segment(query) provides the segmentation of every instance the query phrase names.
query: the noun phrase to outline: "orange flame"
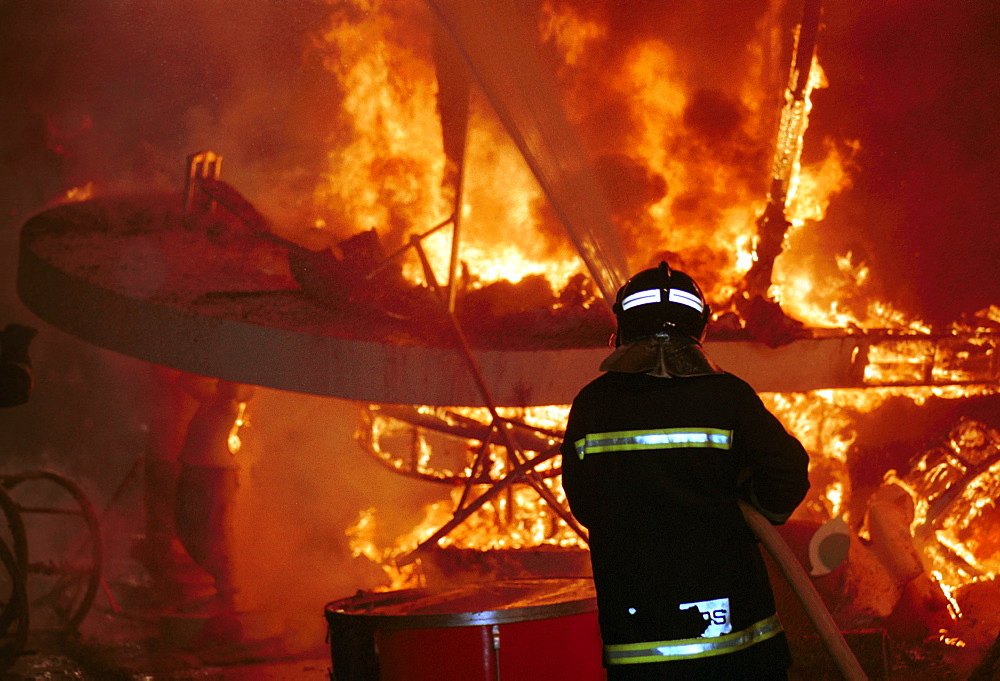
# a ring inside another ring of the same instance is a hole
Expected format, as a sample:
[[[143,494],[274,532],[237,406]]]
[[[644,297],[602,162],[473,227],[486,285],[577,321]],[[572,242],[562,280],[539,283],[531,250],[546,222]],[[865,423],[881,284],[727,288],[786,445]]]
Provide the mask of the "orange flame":
[[[94,195],[95,189],[94,182],[90,181],[83,185],[71,188],[54,202],[60,204],[80,202],[90,200]]]
[[[763,205],[759,184],[749,180],[746,161],[760,145],[773,114],[760,104],[767,43],[774,40],[776,16],[765,17],[749,50],[760,62],[739,89],[740,96],[721,103],[739,113],[725,143],[712,146],[696,139],[687,116],[702,102],[688,83],[678,54],[664,41],[649,37],[633,44],[610,66],[595,58],[612,38],[608,27],[578,8],[548,0],[541,5],[538,36],[558,54],[563,99],[573,120],[584,121],[607,100],[615,100],[628,123],[611,149],[651,177],[648,193],[615,213],[616,224],[629,239],[634,263],[645,267],[649,257],[667,252],[702,283],[712,301],[730,300],[752,263],[755,220]],[[865,293],[873,273],[855,252],[821,256],[809,252],[809,225],[824,220],[829,204],[852,185],[858,142],[824,140],[825,157],[816,163],[791,167],[787,216],[791,224],[782,255],[776,260],[771,291],[786,313],[810,326],[858,330],[891,329],[909,336],[871,342],[864,382],[895,387],[763,396],[768,405],[811,452],[819,491],[798,513],[820,520],[849,512],[848,454],[856,439],[855,420],[893,397],[904,397],[919,404],[931,397],[958,398],[994,390],[983,386],[977,357],[990,355],[993,346],[984,341],[954,348],[928,336],[931,328]],[[328,140],[330,165],[314,195],[318,226],[336,236],[373,228],[399,242],[440,222],[453,212],[454,189],[443,186],[447,171],[435,101],[437,86],[428,44],[429,17],[416,1],[393,4],[356,0],[353,20],[341,13],[317,46],[346,93],[339,136]],[[546,224],[543,195],[529,169],[482,98],[473,95],[465,154],[465,182],[460,211],[463,258],[477,283],[542,274],[556,287],[583,268],[566,244],[555,243]],[[516,488],[482,509],[441,544],[479,548],[579,543],[530,488]],[[434,450],[441,444],[421,434],[409,439],[414,450],[403,456],[392,450],[392,436],[408,426],[377,418],[369,424],[369,450],[388,466],[443,480],[469,475],[474,442],[466,441],[456,461],[443,466]],[[395,586],[418,578],[412,570],[391,567],[392,558],[416,546],[447,520],[453,504],[442,502],[429,506],[422,523],[388,547],[376,546],[376,513],[366,510],[350,533],[353,551],[385,565]],[[427,239],[424,245],[437,272],[444,272],[451,240],[445,230]],[[808,90],[826,86],[825,74],[815,61]],[[968,541],[956,535],[941,539],[959,553]],[[503,475],[505,459],[494,451],[491,474]],[[550,427],[561,430],[566,408],[561,406]],[[591,135],[595,156],[608,143]],[[419,282],[419,268],[409,264],[406,275]],[[801,147],[806,129],[798,125],[796,145]],[[483,414],[466,410],[465,417],[486,420]],[[807,96],[801,116],[813,105]]]

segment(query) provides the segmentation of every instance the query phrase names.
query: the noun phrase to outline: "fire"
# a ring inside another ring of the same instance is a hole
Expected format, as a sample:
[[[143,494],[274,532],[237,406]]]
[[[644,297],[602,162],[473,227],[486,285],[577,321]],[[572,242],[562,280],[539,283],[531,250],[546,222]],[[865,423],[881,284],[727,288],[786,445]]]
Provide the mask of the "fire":
[[[247,402],[240,402],[238,405],[238,412],[235,420],[229,432],[227,439],[227,447],[231,454],[235,455],[238,454],[242,446],[242,442],[239,433],[241,428],[249,426],[249,420],[246,414]]]
[[[462,431],[484,432],[491,416],[485,408],[449,407],[419,407],[408,413],[372,405],[362,408],[357,441],[374,457],[392,470],[423,479],[452,484],[450,501],[435,502],[426,508],[424,518],[409,532],[387,545],[380,545],[377,536],[377,511],[364,511],[348,533],[354,555],[364,555],[383,567],[394,588],[413,585],[420,575],[409,566],[399,568],[393,560],[416,548],[449,520],[466,491],[476,498],[511,471],[513,462],[503,446],[495,441],[488,445],[487,478],[495,483],[477,484],[473,478],[477,453],[483,445],[481,433],[477,438],[462,437]],[[545,546],[582,547],[585,543],[529,485],[514,483],[473,513],[460,525],[438,542],[438,546],[480,550],[521,549]],[[522,409],[501,408],[497,411],[512,424],[525,424],[515,430],[526,449],[524,456],[533,456],[527,449],[550,449],[559,445],[558,435],[569,411],[565,405]],[[534,469],[559,504],[565,503],[565,496],[556,474],[561,464],[559,455],[539,463]]]
[[[725,99],[690,91],[676,53],[658,38],[637,42],[596,82],[595,69],[607,68],[593,56],[611,48],[609,28],[575,8],[551,1],[541,7],[539,36],[561,56],[562,95],[571,119],[586,119],[608,100],[623,102],[623,146],[604,150],[605,142],[593,138],[594,155],[606,154],[611,172],[640,172],[648,184],[641,193],[631,184],[614,217],[630,240],[638,265],[644,266],[650,255],[668,250],[682,255],[691,274],[703,280],[710,298],[725,300],[748,269],[755,211],[761,198],[748,178],[745,160],[754,144],[763,143],[760,108],[750,94]],[[374,228],[394,247],[410,234],[421,233],[451,215],[456,187],[446,186],[447,168],[436,105],[437,85],[428,44],[432,21],[417,3],[357,3],[356,11],[340,11],[316,47],[346,92],[343,123],[337,126],[339,134],[328,141],[329,170],[314,192],[317,225],[337,236]],[[516,282],[527,274],[545,274],[556,289],[583,268],[547,210],[538,183],[483,98],[473,89],[469,113],[461,207],[461,257],[477,280],[487,283],[504,277]],[[736,152],[720,154],[691,134],[692,116],[717,116],[717,110],[734,121],[728,134]],[[445,272],[451,238],[446,229],[428,238],[425,245],[436,272]],[[827,185],[836,174],[830,160],[819,175]],[[422,281],[420,267],[410,262],[405,273],[413,280]]]
[[[909,492],[915,501],[915,511],[911,532],[940,584],[949,593],[962,586],[995,578],[1000,571],[1000,556],[992,527],[996,520],[996,499],[1000,491],[1000,434],[975,421],[964,419],[952,430],[944,446],[929,450],[920,457],[912,471],[888,471],[885,482],[898,485]]]
[[[557,289],[583,268],[549,213],[538,182],[475,86],[470,98],[461,187],[452,186],[437,108],[438,85],[430,47],[433,17],[415,0],[391,3],[357,0],[343,5],[317,46],[346,93],[337,135],[327,140],[329,167],[313,196],[317,225],[335,240],[350,233],[375,228],[393,248],[457,213],[466,286],[541,274]],[[695,89],[679,53],[663,40],[643,35],[607,59],[615,37],[610,24],[593,9],[545,0],[538,15],[539,41],[556,55],[561,98],[571,120],[580,124],[597,166],[630,181],[611,196],[614,223],[627,241],[633,270],[664,253],[700,281],[717,309],[733,298],[755,259],[755,222],[763,209],[761,151],[772,146],[775,113],[761,103],[768,45],[776,39],[774,12],[763,19],[747,50],[758,62],[731,93]],[[787,110],[780,129],[782,150],[775,167],[789,180],[785,214],[790,226],[775,265],[769,293],[787,315],[813,329],[837,329],[865,337],[863,388],[763,395],[764,402],[810,450],[815,492],[798,512],[797,518],[819,522],[851,514],[850,454],[858,443],[857,421],[892,399],[907,399],[918,405],[932,398],[957,399],[995,392],[995,339],[979,327],[941,334],[868,293],[874,275],[861,252],[813,254],[809,228],[825,219],[830,204],[853,184],[860,147],[856,140],[821,140],[822,159],[805,165],[800,162],[813,90],[828,85],[820,62],[814,58],[803,100]],[[449,498],[431,505],[413,530],[388,542],[379,536],[377,511],[364,511],[349,532],[352,550],[383,566],[394,589],[420,582],[420,569],[395,564],[449,522],[462,500],[482,494],[514,467],[504,448],[463,431],[490,422],[485,410],[418,407],[404,419],[379,406],[363,407],[358,442],[384,465],[403,474],[454,485]],[[530,486],[514,483],[438,541],[438,546],[485,550],[543,546],[580,547],[586,545]],[[985,558],[987,539],[968,528],[994,508],[996,465],[967,486],[963,515],[943,518],[921,547],[947,595],[965,580],[994,576],[999,566]],[[561,433],[568,407],[556,405],[542,412],[504,410],[503,419],[519,419]],[[452,235],[444,228],[422,243],[440,282],[449,262]],[[556,501],[564,502],[556,456],[538,467]],[[476,457],[486,447],[488,483],[473,480]],[[617,119],[595,126],[608,102],[614,102]],[[424,280],[419,264],[410,261],[403,270],[412,281]],[[1000,322],[1000,310],[985,311],[982,326]],[[924,496],[919,517],[926,519],[929,507]],[[956,569],[956,556],[969,569]]]
[[[319,38],[317,47],[328,70],[336,76],[344,89],[343,121],[331,122],[331,128],[340,132],[327,141],[329,165],[312,196],[317,213],[315,224],[323,229],[339,228],[342,236],[360,231],[408,228],[419,232],[428,229],[450,213],[443,187],[445,161],[436,109],[436,87],[432,64],[420,52],[429,46],[397,41],[397,20],[413,19],[417,3],[397,3],[394,8],[382,7],[382,3],[358,3],[334,14],[328,32]],[[353,20],[354,15],[364,16],[364,21]]]
[[[94,195],[95,190],[94,183],[92,181],[79,186],[73,187],[68,190],[54,202],[57,204],[72,203],[90,200]]]
[[[392,250],[454,214],[458,192],[459,258],[466,265],[465,286],[478,287],[504,278],[516,283],[528,275],[543,275],[557,291],[584,268],[549,212],[537,181],[484,98],[474,86],[470,95],[461,188],[454,186],[452,161],[446,157],[438,108],[439,89],[432,51],[435,17],[417,0],[393,3],[355,0],[333,14],[328,31],[315,40],[315,48],[345,92],[340,119],[326,143],[329,166],[313,192],[314,225],[330,244],[353,233],[375,229]],[[606,171],[631,180],[611,196],[614,220],[628,241],[634,268],[646,266],[653,255],[667,252],[702,284],[709,299],[719,304],[732,298],[753,262],[754,224],[764,198],[746,163],[771,143],[773,113],[761,105],[762,62],[743,77],[736,96],[693,90],[678,53],[660,38],[637,40],[613,61],[603,61],[615,38],[604,17],[578,7],[548,0],[539,7],[539,41],[558,55],[562,99],[572,120],[590,121],[609,100],[621,107],[620,139],[602,140],[603,128],[586,137]],[[837,277],[818,273],[814,259],[796,252],[809,223],[821,221],[832,198],[851,186],[857,142],[824,140],[824,159],[802,167],[795,152],[787,158],[789,181],[787,256],[777,259],[772,294],[790,316],[814,327],[902,328],[914,325],[883,303],[867,302],[858,310],[867,266],[849,254],[836,255]],[[813,89],[827,85],[822,68],[814,61],[805,98],[795,121],[785,121],[782,128],[789,150],[801,150]],[[453,237],[450,226],[424,239],[423,245],[439,282],[446,283]],[[763,20],[747,50],[760,63],[774,37],[774,26]],[[422,266],[412,256],[404,264],[404,273],[412,282],[424,282]]]
[[[328,67],[346,91],[340,135],[328,141],[329,168],[314,192],[315,226],[330,233],[331,242],[352,233],[375,229],[394,246],[410,234],[423,233],[452,214],[456,188],[447,185],[448,164],[443,150],[437,98],[438,90],[429,45],[430,19],[422,3],[357,3],[350,10],[335,14],[333,23],[318,45]],[[555,249],[537,234],[542,191],[522,158],[484,102],[473,95],[470,109],[468,137],[465,150],[464,189],[460,211],[462,260],[476,264],[473,273],[479,283],[505,278],[515,282],[529,274],[545,274],[557,288],[582,269],[578,260],[566,246]],[[427,238],[423,244],[436,273],[446,272],[452,240],[447,229]],[[403,270],[416,283],[425,280],[419,263],[410,258]],[[410,23],[425,29],[422,36],[401,29]]]
[[[847,502],[851,494],[848,469],[850,452],[857,439],[856,422],[893,399],[908,399],[919,405],[931,398],[955,399],[997,393],[993,385],[865,388],[845,390],[823,390],[799,394],[762,393],[765,404],[806,447],[812,459],[810,474],[815,490],[793,518],[821,523],[838,515],[852,521]],[[972,580],[992,578],[1000,568],[984,528],[981,517],[995,510],[995,499],[1000,492],[1000,461],[981,471],[962,493],[961,511],[946,517],[922,549],[946,593]],[[585,547],[585,542],[527,486],[513,485],[509,493],[498,496],[438,542],[438,546],[482,550],[521,549],[542,546]],[[441,454],[432,444],[431,434],[406,422],[379,413],[380,407],[365,407],[357,439],[374,455],[393,470],[456,484],[468,477],[478,441],[458,438],[466,468],[437,468]],[[417,547],[452,518],[463,490],[457,486],[452,489],[451,500],[428,505],[423,519],[409,532],[386,545],[377,541],[377,511],[365,510],[348,533],[354,555],[365,555],[384,569],[394,589],[418,583],[422,573],[411,566],[400,568],[392,561]],[[557,432],[564,426],[568,406],[503,411]],[[940,466],[915,469],[920,485],[948,486],[967,469],[944,469]],[[489,416],[485,409],[420,407],[422,413],[457,416],[479,424]],[[913,526],[915,535],[928,516],[930,495],[905,482],[917,501],[917,516]],[[497,479],[507,471],[507,464],[499,447],[493,447],[491,472]],[[549,484],[560,503],[566,499],[557,478]],[[539,467],[540,472],[559,469],[559,457]],[[957,569],[953,556],[960,556],[970,567]],[[474,485],[473,497],[485,492],[489,486]],[[893,471],[887,480],[900,480]],[[399,449],[403,442],[411,449]]]
[[[474,275],[482,284],[504,279],[516,282],[531,274],[544,274],[558,291],[573,274],[583,270],[576,255],[566,248],[553,251],[545,238],[539,238],[537,208],[543,201],[542,191],[517,149],[510,141],[485,103],[474,97],[466,152],[465,193],[463,209],[461,259],[470,264]]]

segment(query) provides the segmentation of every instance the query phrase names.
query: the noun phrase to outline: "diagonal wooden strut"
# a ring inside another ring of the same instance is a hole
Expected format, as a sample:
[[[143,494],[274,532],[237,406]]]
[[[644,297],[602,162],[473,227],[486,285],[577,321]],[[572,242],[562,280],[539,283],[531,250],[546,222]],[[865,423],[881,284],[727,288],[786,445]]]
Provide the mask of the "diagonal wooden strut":
[[[558,447],[531,458],[519,447],[511,433],[511,427],[527,425],[510,421],[500,416],[489,389],[455,313],[438,283],[432,267],[422,246],[422,240],[449,221],[445,221],[424,234],[411,236],[410,243],[389,257],[394,258],[412,246],[420,260],[428,286],[437,296],[480,395],[491,416],[490,430],[483,440],[465,484],[465,488],[451,520],[413,550],[397,560],[397,565],[406,565],[416,560],[416,554],[435,544],[472,515],[484,504],[515,483],[527,483],[566,524],[583,539],[587,539],[587,532],[557,498],[534,468],[558,454]],[[495,432],[499,437],[499,444],[503,444],[514,467],[484,493],[472,500],[472,486],[481,483],[481,474],[488,472],[489,447],[493,442]]]

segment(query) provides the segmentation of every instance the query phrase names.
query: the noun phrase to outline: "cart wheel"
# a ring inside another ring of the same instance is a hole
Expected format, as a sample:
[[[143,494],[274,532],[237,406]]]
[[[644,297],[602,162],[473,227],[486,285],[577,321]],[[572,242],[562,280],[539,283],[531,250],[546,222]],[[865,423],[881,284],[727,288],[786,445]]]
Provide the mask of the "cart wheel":
[[[25,575],[26,588],[33,621],[67,633],[75,631],[88,613],[95,599],[102,577],[103,553],[98,516],[83,491],[76,483],[53,471],[35,470],[0,478],[20,513],[31,547]],[[36,531],[46,539],[46,549],[51,545],[50,554],[40,556],[34,536]],[[46,619],[37,615],[45,608],[55,617]],[[32,504],[21,503],[30,499]]]
[[[24,575],[14,554],[4,541],[0,541],[0,605],[3,615],[0,621],[0,676],[12,667],[24,650],[27,641],[29,630],[28,605]]]
[[[23,591],[23,577],[26,573],[27,567],[27,543],[24,525],[16,504],[4,488],[0,486],[0,513],[2,513],[2,522],[0,522],[0,541],[17,566]],[[5,588],[0,605],[0,632],[5,632],[16,619],[22,615],[17,610],[18,603],[17,599],[9,597],[11,590],[6,587],[9,581],[13,581],[13,576],[6,576]]]

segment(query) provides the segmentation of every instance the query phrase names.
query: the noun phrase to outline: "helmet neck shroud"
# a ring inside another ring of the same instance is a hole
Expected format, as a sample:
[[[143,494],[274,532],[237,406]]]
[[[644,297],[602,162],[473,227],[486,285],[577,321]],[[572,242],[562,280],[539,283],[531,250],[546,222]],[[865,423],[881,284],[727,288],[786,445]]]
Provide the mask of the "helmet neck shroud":
[[[600,370],[627,373],[646,373],[657,377],[676,378],[699,376],[723,373],[722,369],[710,358],[697,340],[685,337],[674,339],[661,334],[630,342],[620,346],[601,363]]]

